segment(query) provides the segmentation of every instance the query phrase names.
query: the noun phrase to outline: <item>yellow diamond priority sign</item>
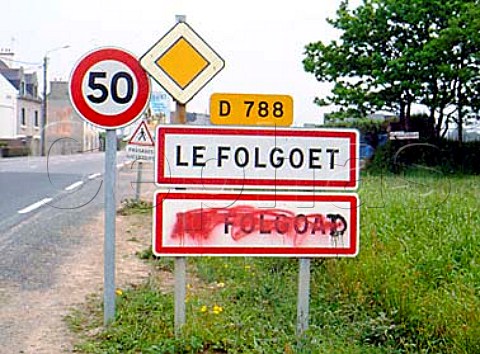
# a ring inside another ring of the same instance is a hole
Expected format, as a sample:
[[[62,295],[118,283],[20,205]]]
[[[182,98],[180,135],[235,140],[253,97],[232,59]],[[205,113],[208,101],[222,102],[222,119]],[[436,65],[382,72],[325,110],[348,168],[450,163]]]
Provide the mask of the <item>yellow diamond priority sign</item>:
[[[195,94],[209,82],[224,66],[224,61],[189,25],[184,22],[178,23],[146,53],[141,57],[140,62],[141,66],[178,102],[184,104],[191,100]]]

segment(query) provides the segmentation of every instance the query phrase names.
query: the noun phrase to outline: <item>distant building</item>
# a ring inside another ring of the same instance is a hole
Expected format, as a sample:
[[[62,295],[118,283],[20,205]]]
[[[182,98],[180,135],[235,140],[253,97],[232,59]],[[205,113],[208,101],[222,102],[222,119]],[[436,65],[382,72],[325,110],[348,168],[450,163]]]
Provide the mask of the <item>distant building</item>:
[[[200,125],[205,126],[212,125],[209,114],[191,112],[187,112],[186,117],[186,124],[193,125]],[[170,122],[175,122],[176,111],[172,111],[170,117]]]
[[[47,112],[46,137],[46,153],[55,154],[70,154],[79,152],[98,151],[99,147],[99,130],[92,125],[86,122],[77,114],[72,105],[69,96],[68,82],[64,81],[54,81],[50,83],[50,92],[47,96]]]
[[[212,125],[209,114],[199,113],[187,112],[187,124],[198,125]]]
[[[394,113],[387,111],[376,111],[376,112],[369,115],[368,117],[373,120],[378,120],[382,121],[393,120],[397,119],[397,115]]]
[[[0,53],[0,139],[13,147],[20,144],[30,148],[31,155],[39,155],[41,151],[40,146],[41,122],[42,101],[39,96],[38,82],[36,73],[25,73],[23,67],[17,68],[13,67],[14,59],[13,61],[14,53],[4,49]]]

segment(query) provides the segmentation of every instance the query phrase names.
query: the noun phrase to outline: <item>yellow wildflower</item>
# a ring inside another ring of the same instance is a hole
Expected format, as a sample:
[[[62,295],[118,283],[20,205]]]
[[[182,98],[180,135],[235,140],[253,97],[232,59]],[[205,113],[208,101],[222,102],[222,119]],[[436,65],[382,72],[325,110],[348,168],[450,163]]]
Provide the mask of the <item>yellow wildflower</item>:
[[[248,270],[252,267],[249,265],[245,265],[244,268],[246,270]]]
[[[213,311],[211,311],[215,314],[220,314],[223,310],[224,309],[220,306],[216,305],[213,306]]]
[[[219,282],[218,284],[217,282],[217,287],[220,288],[224,288],[225,287],[225,283],[221,282]]]
[[[116,291],[116,295],[120,296],[124,293],[123,292],[121,289],[117,288]]]
[[[205,313],[207,311],[207,307],[208,306],[204,305],[200,308],[200,312]]]

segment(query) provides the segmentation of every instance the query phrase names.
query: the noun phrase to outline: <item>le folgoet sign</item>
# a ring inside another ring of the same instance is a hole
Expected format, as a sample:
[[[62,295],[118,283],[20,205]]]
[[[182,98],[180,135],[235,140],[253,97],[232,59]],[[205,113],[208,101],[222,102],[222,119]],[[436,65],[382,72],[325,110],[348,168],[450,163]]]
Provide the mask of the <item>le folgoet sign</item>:
[[[156,183],[160,186],[223,186],[260,188],[275,187],[294,189],[339,189],[352,190],[357,188],[359,171],[358,162],[358,132],[354,130],[338,130],[274,128],[240,128],[176,126],[158,126],[156,137]]]

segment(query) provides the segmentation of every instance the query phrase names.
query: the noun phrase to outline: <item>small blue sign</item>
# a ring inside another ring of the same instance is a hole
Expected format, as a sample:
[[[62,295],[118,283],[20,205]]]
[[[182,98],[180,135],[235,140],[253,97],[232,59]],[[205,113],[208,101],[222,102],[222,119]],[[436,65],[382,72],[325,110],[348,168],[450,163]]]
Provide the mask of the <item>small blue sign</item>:
[[[152,91],[150,99],[150,105],[151,113],[155,116],[159,115],[163,115],[166,117],[170,117],[170,108],[171,98],[168,94],[163,91]]]

